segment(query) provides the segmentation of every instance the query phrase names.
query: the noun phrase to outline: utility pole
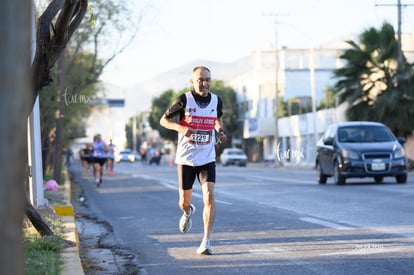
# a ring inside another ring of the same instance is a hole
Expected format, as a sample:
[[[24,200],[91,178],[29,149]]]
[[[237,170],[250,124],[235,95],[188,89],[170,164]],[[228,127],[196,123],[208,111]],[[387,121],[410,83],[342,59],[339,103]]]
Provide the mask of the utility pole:
[[[242,148],[246,153],[246,141],[244,138],[244,125],[247,117],[246,116],[247,109],[246,94],[246,87],[244,84],[242,90],[243,95],[242,108],[242,124],[243,128],[242,135]]]
[[[274,106],[275,112],[274,117],[275,121],[274,130],[274,154],[275,158],[274,161],[276,166],[278,166],[282,165],[281,161],[279,160],[277,156],[277,152],[279,145],[279,136],[278,127],[279,113],[278,115],[279,109],[279,62],[278,39],[278,23],[279,25],[278,17],[283,15],[284,14],[274,13],[263,14],[266,16],[272,16],[274,19],[275,32],[274,33],[274,47],[275,75],[275,108]]]
[[[132,124],[132,150],[135,151],[137,150],[137,127],[136,122],[137,124],[137,117],[135,114],[132,119],[133,119]]]
[[[401,9],[402,11],[402,7],[413,6],[414,6],[414,4],[401,4],[401,0],[397,0],[397,4],[376,4],[376,6],[397,6],[398,20],[397,32],[397,36],[398,56],[398,69],[401,69],[403,64],[402,42],[401,35],[402,14]]]

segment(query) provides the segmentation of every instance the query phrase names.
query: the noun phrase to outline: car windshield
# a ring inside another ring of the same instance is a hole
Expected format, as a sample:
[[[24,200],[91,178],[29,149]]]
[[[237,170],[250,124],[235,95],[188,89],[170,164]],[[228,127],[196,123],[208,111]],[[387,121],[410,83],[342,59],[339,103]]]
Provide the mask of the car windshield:
[[[243,155],[243,151],[228,151],[227,154],[230,155]]]
[[[376,126],[356,125],[354,126],[347,126],[338,128],[338,140],[341,142],[387,142],[394,141],[394,137],[390,131],[386,127]]]

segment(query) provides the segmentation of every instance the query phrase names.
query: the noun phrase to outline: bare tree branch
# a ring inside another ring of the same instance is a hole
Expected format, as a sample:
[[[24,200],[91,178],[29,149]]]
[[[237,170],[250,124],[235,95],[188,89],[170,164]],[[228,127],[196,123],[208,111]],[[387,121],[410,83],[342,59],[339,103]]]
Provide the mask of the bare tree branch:
[[[114,50],[109,57],[105,58],[102,63],[98,62],[99,58],[100,50],[99,52],[100,47],[99,46],[102,42],[102,37],[106,35],[104,32],[110,28],[107,23],[109,19],[115,20],[112,14],[108,16],[107,20],[101,20],[99,26],[94,30],[92,38],[90,42],[92,43],[92,58],[91,65],[89,71],[88,78],[84,82],[80,84],[76,89],[80,91],[91,85],[95,84],[99,82],[99,78],[102,74],[104,69],[120,54],[126,50],[132,43],[135,39],[138,33],[143,15],[141,14],[134,23],[132,23],[134,27],[132,32],[126,41],[121,42],[122,38],[120,36],[117,43],[111,43],[114,45]],[[81,43],[86,43],[82,40],[77,43],[75,47],[75,52],[79,51]],[[73,66],[73,62],[69,62],[68,68],[69,72]],[[105,14],[105,9],[100,9],[95,12]]]
[[[32,68],[34,89],[32,102],[33,102],[41,89],[46,86],[52,81],[51,74],[51,70],[68,42],[86,14],[88,4],[88,0],[52,0],[47,8],[40,18],[37,31],[37,44],[35,56]],[[53,21],[59,12],[60,13],[57,19],[55,28],[53,28]]]

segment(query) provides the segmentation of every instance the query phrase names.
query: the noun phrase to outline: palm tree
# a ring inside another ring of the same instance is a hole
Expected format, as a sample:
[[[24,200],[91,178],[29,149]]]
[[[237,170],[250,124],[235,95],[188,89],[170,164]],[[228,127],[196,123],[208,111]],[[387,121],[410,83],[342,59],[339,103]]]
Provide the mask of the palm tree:
[[[341,55],[341,59],[345,60],[345,67],[335,70],[335,76],[339,79],[335,86],[335,90],[339,95],[339,103],[346,102],[350,105],[346,113],[348,120],[359,120],[378,121],[384,123],[393,130],[396,134],[405,136],[411,133],[414,128],[414,93],[412,88],[414,83],[413,70],[413,64],[408,64],[404,56],[401,69],[398,66],[398,45],[393,27],[389,23],[384,23],[381,29],[370,28],[361,34],[359,43],[352,41],[346,41],[352,47],[347,50]]]

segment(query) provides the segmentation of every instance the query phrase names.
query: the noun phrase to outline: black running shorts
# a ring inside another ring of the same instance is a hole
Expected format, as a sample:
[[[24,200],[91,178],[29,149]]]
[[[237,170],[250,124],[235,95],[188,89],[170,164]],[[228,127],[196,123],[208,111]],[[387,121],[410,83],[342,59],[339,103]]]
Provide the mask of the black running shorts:
[[[107,158],[99,158],[95,157],[94,159],[94,163],[98,163],[100,166],[104,166],[105,162],[106,164]]]
[[[215,162],[213,162],[200,166],[193,166],[183,165],[177,164],[178,180],[178,184],[180,189],[185,190],[191,190],[193,186],[196,176],[201,185],[206,182],[211,182],[215,183],[216,177],[216,167]]]

